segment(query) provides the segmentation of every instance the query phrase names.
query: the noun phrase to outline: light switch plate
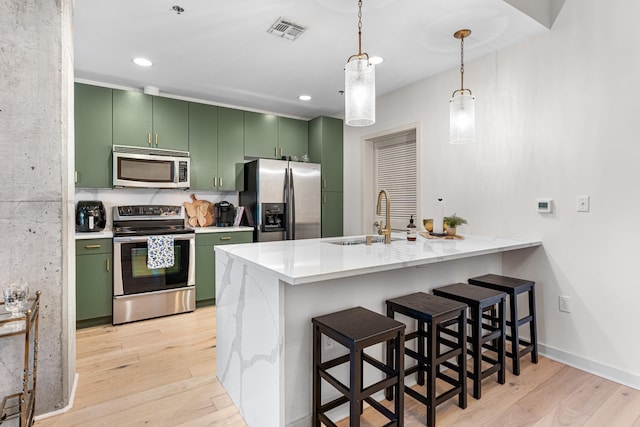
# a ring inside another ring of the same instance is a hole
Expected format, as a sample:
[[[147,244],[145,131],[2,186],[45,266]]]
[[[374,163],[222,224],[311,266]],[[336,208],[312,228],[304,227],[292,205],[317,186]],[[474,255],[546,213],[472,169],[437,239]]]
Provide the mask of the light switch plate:
[[[590,210],[590,196],[577,196],[577,212],[589,212]]]

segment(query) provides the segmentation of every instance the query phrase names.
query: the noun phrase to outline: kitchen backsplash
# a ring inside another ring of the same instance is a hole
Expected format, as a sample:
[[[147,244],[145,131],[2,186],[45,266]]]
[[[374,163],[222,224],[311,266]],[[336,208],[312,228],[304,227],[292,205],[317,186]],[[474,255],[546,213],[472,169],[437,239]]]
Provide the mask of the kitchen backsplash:
[[[185,202],[191,202],[190,194],[195,194],[198,200],[205,200],[215,203],[225,200],[236,206],[238,205],[238,192],[216,192],[181,190],[155,189],[135,189],[118,188],[114,189],[77,189],[75,193],[75,204],[81,200],[98,200],[102,201],[105,207],[107,219],[106,230],[110,230],[112,226],[112,206],[129,205],[155,204],[172,205],[181,205]]]

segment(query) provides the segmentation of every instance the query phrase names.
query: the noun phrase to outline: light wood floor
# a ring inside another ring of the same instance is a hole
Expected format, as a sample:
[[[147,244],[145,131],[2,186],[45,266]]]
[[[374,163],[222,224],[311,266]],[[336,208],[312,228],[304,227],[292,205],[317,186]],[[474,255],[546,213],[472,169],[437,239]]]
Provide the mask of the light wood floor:
[[[191,313],[113,327],[109,326],[85,329],[77,332],[77,370],[80,375],[74,407],[65,414],[37,421],[35,427],[98,426],[246,426],[215,376],[215,307],[207,307]],[[437,427],[457,426],[591,426],[640,427],[640,392],[583,372],[542,357],[537,365],[525,361],[520,377],[508,373],[506,385],[499,385],[492,378],[483,381],[482,400],[476,400],[469,394],[467,410],[458,409],[456,398],[444,403],[437,408]],[[406,395],[405,426],[410,427],[424,425],[425,408]],[[383,425],[369,407],[363,416],[363,426]]]

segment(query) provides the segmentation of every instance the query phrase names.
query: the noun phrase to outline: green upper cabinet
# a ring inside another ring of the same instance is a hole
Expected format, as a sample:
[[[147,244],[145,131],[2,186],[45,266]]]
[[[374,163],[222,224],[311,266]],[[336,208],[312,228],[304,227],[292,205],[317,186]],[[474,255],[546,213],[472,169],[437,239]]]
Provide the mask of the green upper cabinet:
[[[224,191],[238,191],[242,190],[244,185],[243,173],[244,155],[244,112],[241,110],[219,107],[218,110],[218,176],[217,189]]]
[[[322,191],[343,191],[343,120],[323,116],[316,118],[309,122],[309,154],[311,162],[321,163],[322,167]]]
[[[194,103],[189,103],[189,139],[190,163],[190,181],[191,189],[200,190],[210,190],[217,189],[218,173],[218,107],[209,105]]]
[[[279,158],[280,156],[278,149],[278,118],[274,115],[245,111],[244,114],[244,151],[246,156],[260,158]]]
[[[112,188],[112,89],[76,83],[74,88],[75,144],[75,183],[77,188]]]
[[[188,102],[174,99],[159,97],[153,97],[153,126],[154,144],[155,148],[172,149],[187,151],[189,150],[188,137]]]
[[[300,157],[308,152],[308,122],[300,120],[273,115],[244,111],[244,138],[245,156],[255,158],[275,158],[279,159],[283,156],[296,156]]]
[[[308,122],[306,121],[283,117],[278,117],[278,142],[280,151],[280,155],[295,156],[300,157],[308,153]]]
[[[188,151],[188,103],[180,100],[152,96],[137,92],[113,89],[113,144],[182,150]]]

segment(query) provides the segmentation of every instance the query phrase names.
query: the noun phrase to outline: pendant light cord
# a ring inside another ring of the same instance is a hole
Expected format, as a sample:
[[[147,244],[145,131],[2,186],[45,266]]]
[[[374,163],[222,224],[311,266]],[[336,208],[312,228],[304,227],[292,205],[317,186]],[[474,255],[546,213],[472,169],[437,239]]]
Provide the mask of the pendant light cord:
[[[461,37],[461,64],[460,68],[461,78],[461,91],[464,91],[464,37]]]
[[[358,54],[350,56],[347,61],[347,63],[355,58],[360,59],[364,57],[369,61],[369,56],[366,52],[362,52],[362,25],[363,27],[362,20],[362,0],[358,0]]]

